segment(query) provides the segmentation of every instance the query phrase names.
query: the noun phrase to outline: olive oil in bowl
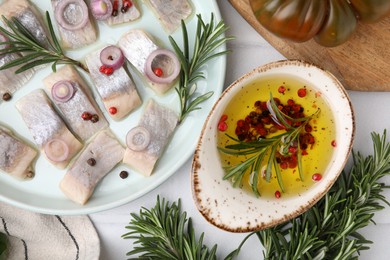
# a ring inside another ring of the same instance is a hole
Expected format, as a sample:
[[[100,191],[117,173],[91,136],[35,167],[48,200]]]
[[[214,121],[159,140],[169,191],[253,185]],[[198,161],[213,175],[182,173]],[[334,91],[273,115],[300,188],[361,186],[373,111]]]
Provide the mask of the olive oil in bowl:
[[[275,158],[271,168],[271,177],[267,180],[267,169],[272,149],[267,151],[261,161],[256,159],[260,156],[256,153],[245,154],[239,150],[237,152],[242,155],[226,153],[223,149],[219,149],[219,155],[226,174],[234,170],[234,166],[250,164],[242,175],[238,171],[228,179],[236,185],[249,192],[253,193],[254,182],[260,197],[281,199],[293,196],[299,196],[321,180],[326,171],[334,151],[337,146],[335,138],[335,126],[334,117],[327,102],[323,97],[322,93],[314,88],[304,81],[290,76],[277,75],[278,77],[264,77],[250,82],[240,91],[236,94],[226,106],[218,125],[217,144],[219,148],[225,148],[241,142],[255,142],[275,137],[297,127],[302,123],[296,123],[290,128],[283,127],[281,123],[269,110],[271,94],[278,108],[284,114],[288,114],[287,118],[293,117],[300,118],[312,116],[300,131],[296,141],[289,143],[284,141],[272,155],[270,159]],[[257,170],[257,177],[254,177]],[[299,163],[301,167],[299,172]]]

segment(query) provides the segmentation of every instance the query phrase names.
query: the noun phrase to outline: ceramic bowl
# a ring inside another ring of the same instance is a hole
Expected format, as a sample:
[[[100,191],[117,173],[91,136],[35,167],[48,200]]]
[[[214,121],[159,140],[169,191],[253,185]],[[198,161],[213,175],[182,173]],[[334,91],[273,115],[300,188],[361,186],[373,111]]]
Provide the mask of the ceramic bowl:
[[[259,67],[238,79],[223,92],[211,111],[204,125],[194,157],[192,168],[192,192],[197,207],[201,214],[212,224],[222,229],[233,232],[247,232],[264,229],[282,223],[303,213],[317,202],[331,187],[343,169],[351,151],[355,130],[353,111],[349,97],[340,82],[330,73],[308,63],[294,60],[295,61],[281,61],[272,63]],[[223,180],[224,172],[217,147],[218,124],[220,119],[229,103],[240,91],[244,91],[250,83],[263,77],[280,77],[281,75],[295,78],[310,85],[326,100],[334,117],[335,137],[337,147],[332,154],[320,181],[301,193],[284,199],[257,197],[242,189],[233,187],[230,181]]]

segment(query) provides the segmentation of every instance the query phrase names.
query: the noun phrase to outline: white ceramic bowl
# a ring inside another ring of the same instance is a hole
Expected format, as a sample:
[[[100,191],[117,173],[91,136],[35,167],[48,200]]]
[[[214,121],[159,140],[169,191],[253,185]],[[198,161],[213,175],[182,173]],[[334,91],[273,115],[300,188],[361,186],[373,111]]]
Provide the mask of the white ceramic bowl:
[[[236,81],[223,92],[211,111],[204,125],[194,157],[192,171],[192,187],[194,200],[199,211],[210,223],[222,229],[233,232],[247,232],[267,228],[283,222],[301,214],[317,202],[331,187],[343,169],[350,153],[354,137],[355,128],[353,111],[350,100],[345,90],[338,80],[330,73],[308,63],[294,60],[295,61],[280,61],[262,66],[245,75]],[[257,197],[239,188],[233,188],[231,182],[223,179],[224,173],[217,149],[217,125],[226,107],[239,91],[244,91],[247,84],[263,77],[280,77],[280,75],[295,77],[299,80],[305,82],[320,92],[329,105],[333,114],[335,122],[335,138],[337,146],[323,175],[322,180],[298,196],[294,196],[282,199]]]

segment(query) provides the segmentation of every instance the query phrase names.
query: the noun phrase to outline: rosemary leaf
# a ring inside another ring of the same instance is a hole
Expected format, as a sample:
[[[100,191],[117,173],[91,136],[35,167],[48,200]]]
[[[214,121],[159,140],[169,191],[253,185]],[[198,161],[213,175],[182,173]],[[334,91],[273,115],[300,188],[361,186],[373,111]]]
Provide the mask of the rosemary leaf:
[[[185,119],[187,115],[193,111],[200,109],[200,104],[207,100],[213,95],[213,91],[208,91],[208,92],[199,96],[195,97],[196,92],[192,90],[197,81],[205,78],[204,72],[201,70],[205,63],[215,58],[228,53],[227,51],[216,52],[218,48],[225,44],[228,41],[232,39],[232,37],[224,37],[227,27],[222,20],[215,27],[214,14],[211,14],[210,22],[206,24],[202,19],[201,15],[197,15],[197,24],[192,56],[190,57],[189,35],[184,21],[182,21],[183,51],[179,46],[175,40],[170,35],[169,38],[170,42],[181,64],[181,69],[179,83],[176,89],[180,102],[180,107],[179,124]]]
[[[0,70],[2,70],[24,64],[23,66],[17,69],[15,73],[20,73],[26,70],[45,64],[52,64],[51,68],[55,72],[57,64],[72,64],[79,67],[88,73],[87,67],[79,61],[73,59],[65,55],[55,34],[49,13],[46,11],[46,17],[49,33],[47,42],[42,43],[17,19],[13,17],[9,19],[2,17],[4,24],[10,29],[8,30],[0,26],[0,30],[9,40],[2,44],[7,44],[11,45],[7,48],[0,50],[0,54],[23,53],[19,58],[1,66]]]
[[[303,182],[303,174],[302,159],[299,138],[300,138],[300,134],[312,118],[316,117],[320,112],[319,108],[314,114],[302,118],[305,120],[291,118],[280,111],[273,98],[270,92],[270,99],[267,103],[267,107],[271,114],[274,121],[285,127],[285,132],[268,138],[262,138],[252,141],[241,141],[227,134],[226,134],[234,143],[226,145],[225,147],[218,147],[219,151],[225,154],[237,157],[238,158],[243,157],[241,161],[235,165],[224,168],[226,173],[224,179],[228,179],[231,178],[237,180],[242,179],[244,174],[241,170],[237,172],[237,169],[252,169],[255,171],[260,171],[261,165],[254,165],[260,163],[267,157],[268,161],[265,163],[265,181],[270,182],[272,175],[272,166],[273,166],[279,186],[282,192],[285,192],[281,172],[278,164],[276,160],[277,153],[288,154],[288,149],[292,143],[297,142],[297,153],[298,169],[300,178]],[[256,174],[256,178],[251,179],[256,181],[256,183],[251,183],[253,193],[257,196],[261,193],[258,190],[258,174]],[[288,119],[292,122],[300,121],[302,123],[298,126],[294,127],[288,123]],[[259,160],[255,160],[253,157],[249,158],[244,157],[250,155],[255,153]],[[255,176],[254,173],[251,171],[246,173]],[[238,179],[233,175],[239,174]]]
[[[212,260],[216,259],[216,245],[209,249],[203,244],[203,232],[197,241],[195,233],[192,223],[191,218],[187,218],[186,212],[182,212],[180,200],[171,204],[163,199],[157,198],[157,204],[151,209],[142,208],[138,214],[131,213],[132,219],[126,228],[131,231],[121,236],[125,239],[134,239],[136,245],[133,250],[127,253],[127,256],[133,256],[137,255],[137,259],[199,259]]]

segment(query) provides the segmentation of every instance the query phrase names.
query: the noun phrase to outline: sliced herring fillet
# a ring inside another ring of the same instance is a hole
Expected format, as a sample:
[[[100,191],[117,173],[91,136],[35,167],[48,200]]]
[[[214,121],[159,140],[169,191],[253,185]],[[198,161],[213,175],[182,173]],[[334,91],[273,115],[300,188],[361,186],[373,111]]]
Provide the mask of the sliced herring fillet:
[[[74,30],[70,30],[65,28],[58,23],[56,15],[54,15],[56,21],[58,26],[57,26],[62,42],[63,47],[71,49],[74,49],[82,47],[95,42],[97,39],[97,31],[94,25],[91,20],[91,16],[87,13],[88,19],[86,23],[82,28]],[[83,12],[81,11],[79,6],[71,2],[65,9],[64,15],[64,19],[71,19],[71,21],[76,23],[83,19]],[[53,8],[55,14],[58,7],[58,4],[65,0],[53,0],[51,1]]]
[[[77,71],[72,65],[65,65],[45,78],[43,81],[50,97],[51,97],[51,91],[54,84],[64,80],[70,81],[75,89],[75,92],[72,98],[66,102],[59,102],[52,98],[52,100],[56,107],[60,110],[62,117],[71,129],[81,140],[85,141],[95,135],[99,131],[109,126],[108,123],[100,109],[94,100],[91,92],[86,83]],[[99,118],[98,122],[87,121],[83,120],[81,116],[85,111],[92,115],[97,114]]]
[[[175,112],[151,99],[148,103],[142,116],[138,124],[138,126],[142,127],[147,130],[150,136],[150,141],[146,148],[142,150],[135,151],[127,147],[124,156],[123,162],[135,169],[140,173],[146,176],[150,176],[151,175],[156,163],[162,154],[172,135],[177,125],[178,120],[178,116]]]
[[[186,20],[191,14],[193,9],[189,1],[185,0],[145,0],[145,1],[156,15],[158,19],[167,33],[171,34],[178,29],[181,25],[181,20]]]
[[[122,4],[123,6],[123,1],[118,1],[118,12],[116,16],[110,16],[105,22],[109,25],[114,25],[121,24],[134,21],[140,18],[141,14],[134,0],[131,0],[132,4],[132,5],[125,13],[121,12]]]
[[[75,161],[63,178],[60,183],[60,187],[66,196],[75,202],[84,205],[91,196],[98,182],[104,177],[123,159],[124,149],[122,146],[112,134],[110,131],[102,131],[91,141],[81,153],[79,157]],[[87,161],[92,158],[95,160],[96,165],[90,165]]]
[[[32,34],[39,42],[45,46],[48,46],[47,30],[43,21],[42,16],[38,11],[33,4],[26,0],[4,0],[0,7],[0,17],[3,16],[8,19],[11,19],[11,17],[17,18]]]
[[[29,130],[34,141],[48,160],[50,162],[57,167],[61,169],[65,168],[73,157],[82,147],[82,145],[68,129],[64,122],[54,110],[48,97],[42,89],[36,89],[22,98],[16,103],[16,107],[21,115]],[[69,153],[66,159],[60,162],[56,162],[49,159],[44,150],[45,144],[54,139],[59,139],[66,143],[69,149]]]
[[[158,84],[149,80],[145,73],[145,64],[148,57],[151,53],[160,48],[154,42],[151,36],[142,30],[137,29],[133,29],[121,36],[118,42],[118,44],[125,56],[128,61],[142,74],[147,82],[154,91],[159,94],[162,94],[169,90],[175,83],[175,81],[171,83],[165,84]]]
[[[123,66],[115,70],[112,75],[108,76],[99,71],[99,69],[102,65],[100,58],[100,54],[101,50],[88,54],[85,60],[89,70],[91,78],[97,90],[101,97],[107,111],[109,111],[111,107],[115,107],[117,110],[117,114],[110,114],[111,117],[116,120],[121,119],[127,115],[141,104],[141,100],[134,83]]]
[[[34,177],[33,162],[37,155],[37,151],[31,147],[24,141],[18,137],[13,134],[11,130],[3,126],[0,126],[0,170],[4,171],[14,177],[21,179],[26,179]]]
[[[34,70],[32,69],[27,70],[18,74],[14,72],[20,68],[20,66],[17,66],[0,71],[0,97],[5,93],[13,94],[19,89],[23,87],[31,78],[33,76]],[[0,67],[16,59],[20,58],[20,54],[13,53],[11,54],[7,54],[1,57],[0,58]]]

